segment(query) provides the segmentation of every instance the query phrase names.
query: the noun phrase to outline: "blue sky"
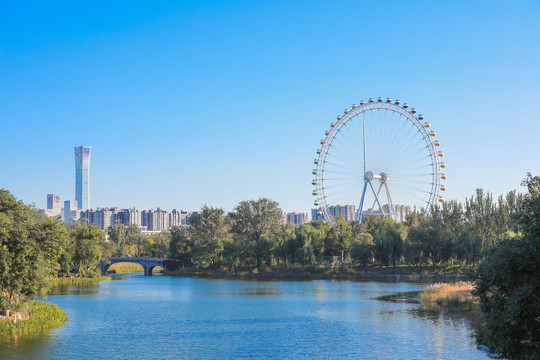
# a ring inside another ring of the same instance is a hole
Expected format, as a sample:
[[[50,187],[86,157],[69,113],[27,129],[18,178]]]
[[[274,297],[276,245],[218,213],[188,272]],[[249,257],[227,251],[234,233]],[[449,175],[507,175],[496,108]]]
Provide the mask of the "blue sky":
[[[347,107],[365,97],[388,96],[406,101],[420,110],[438,133],[448,166],[445,198],[462,200],[480,186],[498,195],[517,187],[527,171],[540,175],[540,114],[540,3],[536,1],[455,1],[451,2],[419,1],[167,1],[151,2],[123,1],[61,2],[1,1],[0,12],[0,188],[6,188],[26,202],[45,207],[47,193],[61,193],[64,200],[74,199],[74,145],[92,146],[91,175],[91,205],[195,210],[205,204],[232,209],[239,201],[266,196],[278,201],[286,211],[309,211],[312,205],[311,167],[318,143],[329,123]]]

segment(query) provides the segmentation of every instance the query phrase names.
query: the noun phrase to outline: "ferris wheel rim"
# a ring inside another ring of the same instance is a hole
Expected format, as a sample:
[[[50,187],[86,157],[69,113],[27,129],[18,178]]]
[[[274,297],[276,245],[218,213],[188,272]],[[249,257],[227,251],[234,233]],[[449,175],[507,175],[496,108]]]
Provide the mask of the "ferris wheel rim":
[[[417,114],[416,110],[405,103],[401,104],[397,99],[395,103],[388,101],[381,101],[380,96],[378,101],[374,101],[372,98],[367,102],[361,101],[360,105],[355,106],[350,110],[346,109],[343,115],[338,116],[337,122],[331,124],[331,129],[325,133],[326,137],[321,142],[321,148],[317,150],[318,156],[315,162],[317,166],[314,170],[316,189],[313,195],[317,195],[317,200],[314,205],[318,206],[326,220],[332,224],[336,223],[335,218],[329,212],[329,204],[327,204],[324,184],[326,180],[324,176],[328,153],[329,150],[340,131],[350,121],[364,115],[369,111],[380,111],[385,110],[398,114],[400,119],[402,116],[416,127],[426,145],[429,152],[432,183],[428,199],[425,206],[430,206],[436,204],[437,200],[443,201],[439,194],[441,187],[441,168],[447,166],[440,161],[441,151],[437,151],[438,141],[434,141],[434,131],[428,132],[429,124],[424,119],[421,114]],[[364,176],[368,171],[365,169],[366,161],[364,156]],[[360,218],[361,219],[363,209],[359,208]],[[365,138],[364,140],[364,154],[365,156]]]

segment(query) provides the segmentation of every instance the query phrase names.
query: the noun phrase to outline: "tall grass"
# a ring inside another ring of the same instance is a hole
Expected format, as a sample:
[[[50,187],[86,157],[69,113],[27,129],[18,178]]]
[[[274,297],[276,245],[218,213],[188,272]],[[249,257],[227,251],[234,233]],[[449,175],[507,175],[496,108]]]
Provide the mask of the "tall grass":
[[[19,333],[28,333],[58,327],[64,324],[67,318],[65,313],[61,308],[54,304],[41,301],[31,301],[28,305],[27,311],[30,315],[28,318],[19,320],[15,322],[11,319],[0,320],[0,335],[3,335]]]
[[[421,302],[427,305],[434,305],[445,306],[450,309],[469,310],[478,309],[478,299],[473,296],[471,292],[473,288],[473,283],[469,282],[458,282],[454,283],[437,283],[429,286],[419,294],[420,296]]]

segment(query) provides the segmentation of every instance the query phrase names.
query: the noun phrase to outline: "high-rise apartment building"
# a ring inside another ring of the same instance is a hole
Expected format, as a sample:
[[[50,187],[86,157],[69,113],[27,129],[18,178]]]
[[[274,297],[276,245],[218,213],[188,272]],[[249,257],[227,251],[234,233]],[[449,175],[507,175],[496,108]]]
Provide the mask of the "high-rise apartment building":
[[[340,216],[347,222],[354,222],[356,219],[356,207],[353,205],[336,205],[334,206],[329,206],[328,211],[331,216],[336,217]],[[322,210],[319,208],[311,209],[311,217],[312,221],[325,220]]]
[[[91,147],[79,146],[74,148],[75,152],[76,174],[76,188],[75,195],[79,210],[88,210],[90,207],[90,192],[89,188],[90,182],[90,163]]]
[[[178,211],[174,208],[173,211],[169,213],[169,226],[171,227],[185,225],[189,225],[190,223],[189,219],[190,215],[187,211]]]
[[[117,223],[123,224],[127,226],[134,224],[138,226],[141,226],[141,212],[134,208],[131,208],[127,209],[123,209],[118,212],[117,217]]]
[[[116,218],[116,209],[112,208],[111,209],[105,208],[101,208],[97,209],[88,209],[84,211],[81,211],[80,216],[81,221],[89,225],[94,224],[98,225],[102,230],[106,230],[110,226],[115,224]]]
[[[408,205],[403,205],[397,204],[393,206],[395,210],[394,216],[395,221],[399,223],[406,221],[407,215],[411,213],[411,207]],[[370,208],[362,212],[362,216],[370,215],[379,217],[382,216],[381,210],[377,208],[374,209]],[[386,215],[390,213],[390,206],[387,204],[383,204],[382,209]]]
[[[97,209],[88,209],[84,211],[78,210],[81,221],[89,225],[94,224],[98,225],[101,229],[106,230],[109,226],[113,226],[117,224],[121,224],[128,226],[133,224],[136,225],[144,231],[153,232],[158,232],[168,230],[174,226],[181,225],[190,225],[190,212],[174,210],[170,213],[159,208],[156,210],[146,210],[140,211],[134,208],[125,209],[119,208],[99,208]],[[66,207],[74,207],[66,201]],[[74,216],[72,210],[71,214]]]
[[[286,223],[288,224],[292,224],[301,225],[309,222],[307,213],[291,212],[290,212],[286,214]]]
[[[158,208],[155,213],[156,213],[156,222],[153,230],[157,230],[160,231],[169,229],[169,215],[168,211],[160,210],[162,209]]]
[[[340,216],[347,222],[351,222],[355,221],[355,216],[356,212],[355,207],[354,205],[337,205],[333,206],[329,206],[328,209],[329,213],[334,217],[336,217]]]

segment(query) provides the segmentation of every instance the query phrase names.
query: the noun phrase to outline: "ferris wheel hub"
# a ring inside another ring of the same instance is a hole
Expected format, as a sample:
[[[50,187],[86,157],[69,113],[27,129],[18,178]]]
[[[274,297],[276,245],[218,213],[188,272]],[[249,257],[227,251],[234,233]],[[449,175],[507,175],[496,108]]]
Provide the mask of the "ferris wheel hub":
[[[387,177],[386,173],[382,172],[379,174],[378,175],[373,173],[372,171],[367,171],[364,176],[364,179],[368,181],[370,181],[376,179],[383,183],[387,181],[388,179],[388,175]]]

